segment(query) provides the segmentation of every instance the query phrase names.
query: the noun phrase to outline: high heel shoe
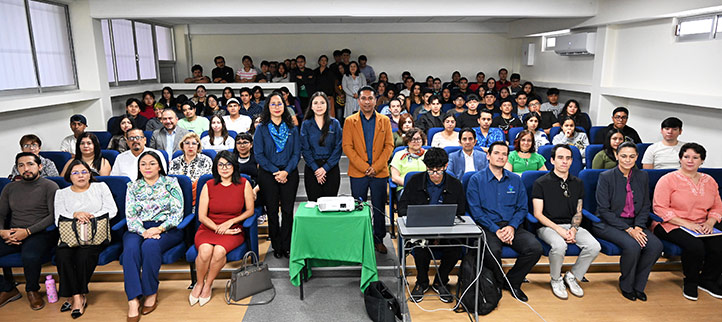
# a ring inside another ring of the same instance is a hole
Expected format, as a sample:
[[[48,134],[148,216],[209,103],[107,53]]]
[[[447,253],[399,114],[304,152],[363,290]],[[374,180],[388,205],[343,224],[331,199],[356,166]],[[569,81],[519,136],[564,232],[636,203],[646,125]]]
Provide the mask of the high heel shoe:
[[[202,306],[203,306],[209,302],[211,298],[211,296],[206,297],[208,298],[199,297],[199,305]]]
[[[84,314],[84,312],[87,307],[87,300],[88,299],[84,298],[83,306],[83,310],[77,309],[72,310],[71,314],[71,318],[76,319],[80,317]]]
[[[191,294],[189,294],[189,300],[190,306],[194,306],[195,304],[199,302],[199,298],[195,297]]]

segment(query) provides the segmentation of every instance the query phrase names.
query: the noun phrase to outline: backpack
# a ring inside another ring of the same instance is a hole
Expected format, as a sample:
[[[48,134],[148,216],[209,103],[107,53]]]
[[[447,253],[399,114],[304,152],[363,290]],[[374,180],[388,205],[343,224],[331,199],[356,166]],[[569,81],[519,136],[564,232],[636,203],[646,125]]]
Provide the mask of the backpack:
[[[394,322],[398,320],[402,320],[400,305],[396,298],[382,281],[374,281],[369,284],[364,293],[364,300],[366,309],[370,319],[375,322]]]
[[[461,264],[461,268],[457,290],[457,296],[462,304],[456,311],[459,312],[473,312],[474,308],[474,297],[475,285],[472,283],[476,277],[477,272],[476,267],[477,250],[469,250],[462,259]],[[501,287],[497,282],[491,269],[483,267],[479,280],[478,309],[478,314],[483,315],[487,315],[497,307],[502,295]],[[468,288],[470,288],[462,298],[458,297]]]

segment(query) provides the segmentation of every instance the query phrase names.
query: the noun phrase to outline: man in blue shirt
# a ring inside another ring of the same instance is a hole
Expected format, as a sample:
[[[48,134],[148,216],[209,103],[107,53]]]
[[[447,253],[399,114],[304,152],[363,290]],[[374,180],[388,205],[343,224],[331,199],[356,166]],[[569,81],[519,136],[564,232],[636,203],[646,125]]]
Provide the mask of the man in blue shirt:
[[[485,235],[485,239],[494,258],[486,254],[485,259],[485,265],[493,270],[497,281],[505,288],[511,290],[512,294],[520,300],[525,302],[529,299],[521,290],[521,285],[525,277],[538,261],[542,254],[542,249],[541,245],[534,235],[520,227],[528,213],[528,201],[526,191],[520,177],[503,168],[507,162],[509,149],[504,142],[495,142],[490,145],[487,156],[489,163],[488,168],[478,172],[470,178],[467,190],[467,199],[470,212],[476,223],[480,225]],[[504,281],[503,274],[496,262],[501,260],[502,246],[509,246],[519,254],[513,267],[507,274],[509,285]]]
[[[491,110],[486,109],[482,109],[479,113],[478,123],[480,128],[475,128],[477,135],[477,146],[481,147],[486,153],[490,145],[493,143],[498,141],[505,142],[504,135],[503,131],[496,127],[491,127],[493,114]]]

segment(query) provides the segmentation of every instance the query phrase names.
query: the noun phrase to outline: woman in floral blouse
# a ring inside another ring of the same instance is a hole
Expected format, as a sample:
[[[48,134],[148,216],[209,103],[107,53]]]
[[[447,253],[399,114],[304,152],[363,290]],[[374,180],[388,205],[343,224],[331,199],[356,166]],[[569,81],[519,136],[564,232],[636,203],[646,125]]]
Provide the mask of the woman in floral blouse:
[[[181,189],[176,179],[172,177],[167,177],[158,154],[148,151],[141,154],[138,160],[138,179],[128,184],[126,203],[126,217],[128,230],[123,237],[123,249],[122,258],[125,289],[129,303],[128,321],[139,321],[141,313],[145,315],[151,313],[157,306],[158,277],[161,264],[162,253],[182,241],[183,235],[182,231],[175,228],[181,221],[183,217],[183,197]],[[141,295],[145,297],[141,312],[139,312],[141,306],[140,299]]]
[[[189,177],[193,185],[193,203],[195,206],[196,187],[197,181],[202,175],[211,174],[213,162],[210,157],[200,153],[201,147],[201,140],[196,133],[190,132],[184,136],[180,143],[180,147],[183,152],[183,154],[173,159],[170,164],[169,174],[176,175],[184,175]]]

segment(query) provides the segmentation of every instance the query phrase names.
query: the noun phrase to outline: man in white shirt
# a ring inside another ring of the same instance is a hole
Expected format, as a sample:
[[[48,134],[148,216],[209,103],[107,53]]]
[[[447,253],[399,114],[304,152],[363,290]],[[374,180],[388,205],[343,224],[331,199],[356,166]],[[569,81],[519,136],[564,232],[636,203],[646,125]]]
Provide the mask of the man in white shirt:
[[[227,130],[232,131],[239,133],[247,132],[250,128],[252,124],[251,118],[245,115],[240,114],[240,103],[236,98],[232,98],[227,101],[227,110],[230,115],[223,116],[226,126]]]
[[[185,117],[177,122],[178,127],[194,132],[200,136],[204,131],[208,131],[210,123],[208,119],[204,117],[199,117],[196,113],[196,107],[189,102],[182,104],[182,110]]]
[[[648,147],[643,156],[642,163],[644,169],[680,169],[679,156],[679,152],[681,147],[685,142],[678,141],[678,136],[681,135],[683,122],[679,119],[675,117],[669,117],[662,122],[661,127],[661,132],[663,140],[655,143]]]
[[[162,163],[163,169],[167,172],[167,167],[166,160],[162,153],[154,149],[145,146],[146,142],[146,139],[141,129],[134,128],[126,132],[126,139],[130,149],[118,155],[111,171],[111,175],[116,176],[125,176],[129,178],[133,181],[137,180],[138,168],[138,159],[141,154],[146,151],[153,151],[159,155]]]
[[[76,142],[78,137],[83,133],[87,127],[87,118],[80,114],[76,114],[70,117],[70,127],[73,134],[66,137],[62,140],[60,151],[68,152],[73,155],[75,154]]]

